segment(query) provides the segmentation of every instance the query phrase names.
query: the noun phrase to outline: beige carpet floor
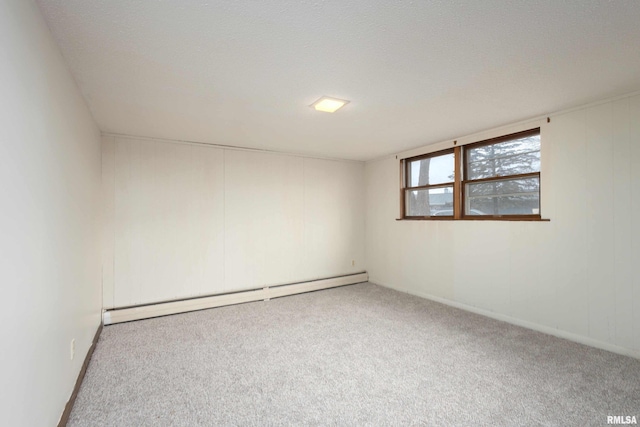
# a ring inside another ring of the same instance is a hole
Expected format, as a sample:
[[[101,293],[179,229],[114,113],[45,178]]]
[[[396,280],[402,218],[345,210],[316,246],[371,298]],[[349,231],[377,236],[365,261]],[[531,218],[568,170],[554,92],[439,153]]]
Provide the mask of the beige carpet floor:
[[[640,417],[640,361],[524,329],[368,283],[294,296],[104,327],[71,415],[69,426],[100,426],[341,425],[570,426],[607,425],[607,415],[626,415]]]

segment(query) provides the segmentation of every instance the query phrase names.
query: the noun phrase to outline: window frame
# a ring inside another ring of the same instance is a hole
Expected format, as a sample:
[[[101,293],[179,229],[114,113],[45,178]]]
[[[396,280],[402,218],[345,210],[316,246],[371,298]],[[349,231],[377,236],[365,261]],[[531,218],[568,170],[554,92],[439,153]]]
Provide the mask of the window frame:
[[[542,184],[540,171],[521,174],[508,175],[474,179],[468,179],[468,151],[474,148],[496,144],[507,141],[535,135],[541,135],[541,127],[530,129],[451,148],[406,158],[400,160],[401,220],[492,220],[515,221],[545,221],[542,217]],[[515,179],[525,179],[528,178],[537,178],[539,183],[538,191],[539,199],[539,214],[480,215],[469,215],[465,213],[466,199],[465,189],[468,184]],[[444,187],[453,187],[453,216],[407,216],[406,211],[406,193],[411,190]],[[426,158],[434,157],[454,153],[454,181],[440,184],[415,187],[408,187],[409,171],[409,164],[414,161]],[[458,142],[454,141],[454,146]],[[542,152],[542,143],[540,149]]]

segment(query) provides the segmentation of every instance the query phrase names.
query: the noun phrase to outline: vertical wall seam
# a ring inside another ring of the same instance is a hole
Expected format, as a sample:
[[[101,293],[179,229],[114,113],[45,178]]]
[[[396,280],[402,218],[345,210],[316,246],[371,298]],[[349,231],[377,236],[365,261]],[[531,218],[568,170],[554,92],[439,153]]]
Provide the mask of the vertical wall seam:
[[[223,277],[222,288],[226,290],[227,289],[226,278],[226,261],[227,257],[226,248],[226,233],[227,229],[226,218],[226,156],[226,150],[222,148],[222,179],[223,195],[222,199],[223,209],[223,226],[222,239],[223,249],[222,254],[223,258],[222,267],[222,275]]]
[[[303,263],[302,267],[305,273],[307,268],[308,250],[306,228],[307,217],[306,212],[306,159],[302,157],[302,192],[303,208],[302,212],[303,232],[302,247],[303,245]]]
[[[631,334],[632,345],[636,350],[640,350],[640,325],[634,321],[638,311],[638,301],[634,296],[638,293],[638,289],[640,282],[636,281],[631,286],[631,311],[632,309],[631,320],[632,325]],[[627,139],[629,150],[629,179],[633,183],[634,173],[633,165],[638,159],[635,158],[637,151],[633,149],[632,134],[633,129],[631,125],[633,121],[633,114],[631,98],[627,100],[627,119],[625,123],[627,127],[626,132]],[[632,259],[637,249],[637,239],[632,229],[630,235],[630,250]],[[634,205],[634,192],[632,187],[630,187],[629,196],[630,200],[629,202],[630,210],[633,211]],[[634,220],[630,220],[632,228]]]
[[[584,181],[584,185],[587,186],[587,182],[586,177],[589,173],[589,141],[587,127],[587,117],[586,110],[582,110],[583,132],[583,137],[585,153],[583,168],[585,172]],[[582,263],[583,263],[583,271],[589,273],[589,256],[592,251],[592,245],[593,243],[589,237],[590,227],[589,220],[584,222],[584,236],[586,236],[586,252],[584,252]],[[593,285],[589,281],[588,288],[588,294],[586,300],[587,336],[592,337],[591,313],[591,298],[593,291]],[[590,194],[587,187],[587,196],[584,202],[583,211],[588,213]]]
[[[110,246],[111,256],[111,261],[112,277],[111,284],[112,288],[111,295],[111,306],[115,307],[115,294],[116,290],[115,277],[115,260],[116,226],[116,182],[117,160],[116,151],[118,139],[113,137],[112,151],[113,150],[113,168],[112,199],[112,237]]]
[[[607,326],[606,330],[608,342],[616,343],[615,322],[614,318],[616,297],[615,270],[616,263],[615,250],[616,246],[615,237],[615,228],[616,224],[614,207],[615,201],[615,141],[616,131],[614,127],[615,121],[614,115],[615,113],[615,105],[612,101],[609,105],[609,126],[610,132],[609,136],[610,150],[609,154],[610,158],[610,188],[609,193],[611,197],[610,213],[612,222],[611,233],[611,240],[608,242],[612,245],[611,250],[610,266],[614,280],[613,291],[613,297],[609,299],[609,304],[607,308]]]
[[[98,217],[97,224],[93,225],[99,230],[98,237],[98,242],[100,258],[100,322],[102,325],[102,317],[105,304],[104,297],[104,257],[105,253],[104,240],[106,235],[105,230],[105,220],[106,214],[104,206],[105,201],[104,186],[104,144],[103,137],[98,130],[100,161],[99,190],[98,211]]]

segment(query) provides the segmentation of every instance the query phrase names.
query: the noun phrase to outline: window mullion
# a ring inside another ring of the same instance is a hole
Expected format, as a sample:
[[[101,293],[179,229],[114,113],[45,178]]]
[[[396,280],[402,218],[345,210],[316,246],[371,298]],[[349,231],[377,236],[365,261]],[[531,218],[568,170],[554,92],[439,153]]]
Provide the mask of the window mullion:
[[[461,155],[462,151],[460,146],[456,146],[454,149],[454,175],[453,198],[453,209],[454,219],[462,219],[462,190],[461,159]]]
[[[405,187],[407,186],[408,176],[408,167],[407,164],[409,163],[405,160],[401,160],[400,171],[400,183],[401,199],[400,214],[400,218],[404,218],[406,215],[406,192]]]

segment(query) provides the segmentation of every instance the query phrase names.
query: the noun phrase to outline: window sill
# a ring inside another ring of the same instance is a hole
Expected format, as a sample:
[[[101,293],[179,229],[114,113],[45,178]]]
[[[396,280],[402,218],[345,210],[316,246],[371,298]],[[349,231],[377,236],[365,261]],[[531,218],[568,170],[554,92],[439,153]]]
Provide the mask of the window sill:
[[[451,217],[415,217],[411,218],[396,218],[395,221],[518,221],[541,222],[550,222],[551,220],[547,218],[529,218],[507,217],[468,217],[459,219],[455,219]]]

